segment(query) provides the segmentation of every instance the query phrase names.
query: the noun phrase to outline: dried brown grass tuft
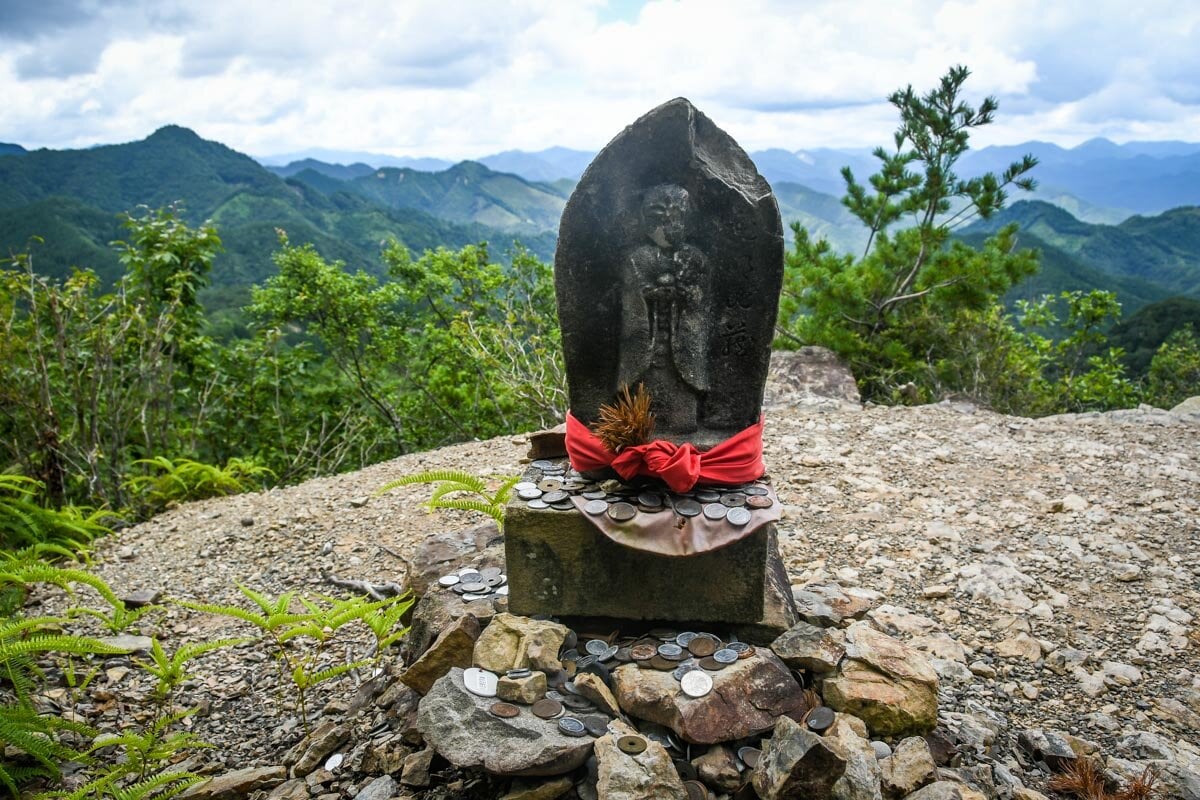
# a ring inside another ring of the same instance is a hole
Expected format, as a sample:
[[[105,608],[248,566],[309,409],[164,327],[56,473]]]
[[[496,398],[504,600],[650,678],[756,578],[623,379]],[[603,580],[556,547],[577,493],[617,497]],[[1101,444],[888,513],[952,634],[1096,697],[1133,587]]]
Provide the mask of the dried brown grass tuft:
[[[1108,791],[1104,775],[1096,763],[1089,759],[1081,758],[1071,763],[1062,773],[1051,778],[1048,785],[1051,790],[1074,796],[1083,800],[1151,800],[1162,795],[1156,784],[1156,775],[1148,766],[1140,776],[1131,780],[1127,786],[1116,792]]]
[[[616,405],[600,405],[598,422],[593,425],[592,430],[608,449],[615,453],[626,447],[642,444],[650,441],[655,425],[654,415],[651,411],[651,399],[643,384],[638,384],[636,392],[632,393],[626,384],[619,389]]]

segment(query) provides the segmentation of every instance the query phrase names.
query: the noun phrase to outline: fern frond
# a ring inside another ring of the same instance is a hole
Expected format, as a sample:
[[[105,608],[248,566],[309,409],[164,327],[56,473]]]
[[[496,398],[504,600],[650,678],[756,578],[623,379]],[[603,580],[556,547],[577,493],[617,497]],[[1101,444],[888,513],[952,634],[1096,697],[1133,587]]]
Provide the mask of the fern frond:
[[[292,677],[297,686],[304,688],[308,688],[341,676],[350,671],[370,665],[371,660],[360,660],[335,666],[314,672],[310,672],[301,665],[294,668]]]
[[[492,496],[491,501],[493,505],[502,507],[506,505],[510,497],[513,487],[521,480],[521,476],[517,475],[508,478]]]
[[[265,631],[270,627],[267,617],[236,606],[232,606],[181,600],[176,600],[175,604],[192,610],[226,617],[235,618],[248,623]]]
[[[463,490],[482,494],[486,492],[486,484],[484,480],[464,470],[450,469],[426,470],[394,480],[385,484],[375,492],[376,497],[396,488],[409,485],[438,482],[451,482],[461,484],[467,488]]]
[[[451,498],[439,501],[438,507],[483,513],[494,519],[499,523],[503,523],[503,508],[498,508],[493,504],[485,501],[462,498]]]

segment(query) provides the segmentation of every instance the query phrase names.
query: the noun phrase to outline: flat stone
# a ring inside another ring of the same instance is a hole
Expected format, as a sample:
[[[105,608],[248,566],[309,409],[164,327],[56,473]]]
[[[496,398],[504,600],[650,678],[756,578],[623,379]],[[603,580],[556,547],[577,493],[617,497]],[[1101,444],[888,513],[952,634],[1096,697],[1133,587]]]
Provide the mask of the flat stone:
[[[846,657],[835,675],[822,681],[823,697],[831,708],[860,717],[875,736],[901,736],[928,732],[937,725],[937,675],[926,656],[897,640],[878,631],[865,622],[856,622],[847,629]]]
[[[842,588],[839,584],[831,582],[811,582],[792,589],[800,619],[821,627],[830,627],[840,625],[845,619],[860,619],[872,608],[872,600]]]
[[[937,768],[929,745],[923,737],[908,737],[899,742],[890,756],[880,761],[882,789],[885,797],[892,799],[901,798],[934,781],[937,777]]]
[[[823,628],[803,621],[797,623],[770,645],[770,649],[790,668],[806,670],[818,674],[825,674],[834,672],[845,653],[845,636],[839,629]]]
[[[128,594],[120,598],[127,608],[134,609],[152,605],[159,602],[163,595],[162,589],[143,589]]]
[[[303,779],[296,778],[285,781],[274,788],[267,797],[267,800],[309,800],[310,796],[307,785]]]
[[[547,681],[546,674],[540,671],[533,671],[528,676],[521,678],[500,677],[497,686],[497,697],[503,701],[527,704],[531,704],[543,698],[547,689]]]
[[[656,437],[689,442],[704,450],[759,421],[783,274],[783,232],[778,206],[769,185],[737,143],[684,98],[676,98],[652,110],[623,130],[596,156],[571,195],[562,214],[554,268],[570,410],[585,425],[597,420],[600,405],[613,403],[620,386],[644,384],[655,402]],[[671,318],[670,335],[651,326],[656,314]],[[668,352],[665,363],[652,357],[656,345]]]
[[[304,777],[314,770],[349,737],[349,727],[328,718],[315,727],[309,736],[296,745],[284,758],[285,763],[293,764],[292,775],[296,777]]]
[[[771,739],[763,743],[763,752],[752,774],[753,787],[762,800],[825,800],[832,797],[833,787],[845,772],[846,762],[835,744],[815,734],[788,717],[780,717],[776,724]]]
[[[844,772],[831,789],[831,797],[835,800],[881,800],[880,777],[881,769],[874,749],[866,737],[865,726],[856,718],[843,714],[837,714],[834,725],[823,734],[824,739],[837,747],[846,764]]]
[[[153,647],[153,637],[128,634],[120,634],[111,636],[99,637],[100,642],[110,647],[117,648],[129,653],[149,653]]]
[[[1056,771],[1061,771],[1078,757],[1066,734],[1059,731],[1039,729],[1027,729],[1018,733],[1017,742],[1019,747],[1036,761],[1043,762]]]
[[[502,796],[499,800],[555,800],[569,791],[574,784],[571,778],[567,776],[541,781],[535,781],[520,779],[514,782],[507,793]]]
[[[567,455],[565,443],[566,431],[566,425],[563,423],[552,428],[531,433],[528,437],[529,449],[527,456],[530,460],[551,459],[563,458]]]
[[[268,766],[246,768],[223,774],[189,788],[179,796],[191,800],[229,800],[246,797],[252,792],[269,789],[284,782],[287,777],[287,769],[282,766]]]
[[[1171,413],[1183,415],[1200,415],[1200,395],[1189,397],[1178,404],[1171,409]]]
[[[604,713],[614,717],[622,716],[622,711],[616,698],[611,690],[598,675],[588,673],[576,674],[572,682],[579,694],[593,703]]]
[[[1042,655],[1041,648],[1037,640],[1027,633],[1019,632],[1013,636],[1000,641],[995,647],[995,651],[998,656],[1005,658],[1021,658],[1035,663]]]
[[[678,683],[669,672],[641,668],[634,664],[622,665],[612,672],[616,698],[621,708],[632,716],[666,726],[690,743],[709,744],[734,740],[770,730],[778,717],[798,711],[804,702],[800,686],[783,663],[768,650],[759,649],[754,657],[740,660],[712,675],[714,689],[701,698],[691,698],[681,692]]]
[[[938,781],[928,785],[917,791],[907,796],[906,800],[970,800],[964,793],[964,785],[953,781]]]
[[[474,665],[501,675],[508,670],[522,668],[545,669],[561,669],[562,665],[557,656],[569,631],[564,625],[508,613],[502,613],[495,616],[483,631],[476,642],[474,650]]]
[[[660,743],[645,737],[646,749],[639,754],[629,754],[621,751],[617,743],[621,736],[638,734],[633,728],[618,720],[610,724],[610,732],[595,741],[595,752],[598,770],[597,794],[604,800],[688,800],[688,795],[668,753]]]
[[[691,764],[696,768],[699,779],[709,787],[719,792],[734,792],[742,785],[742,775],[738,768],[738,761],[733,749],[724,745],[715,745],[705,753],[691,760]]]
[[[440,633],[432,645],[400,675],[400,680],[422,694],[427,694],[434,682],[448,672],[451,667],[467,668],[472,666],[474,648],[482,629],[480,622],[474,615],[466,614],[450,623],[448,627]]]
[[[355,795],[354,800],[391,800],[397,789],[397,782],[389,775],[383,775],[374,779]]]
[[[482,627],[497,613],[494,603],[490,601],[475,601],[468,603],[450,589],[434,585],[416,603],[409,633],[404,637],[402,651],[405,663],[412,664],[427,650],[441,632],[463,616],[472,616],[478,619]]]
[[[401,784],[412,787],[427,787],[430,782],[430,772],[435,751],[431,746],[409,755],[404,759],[401,775]]]
[[[494,774],[533,776],[565,774],[583,765],[592,751],[592,740],[587,737],[573,738],[562,735],[553,721],[542,720],[526,712],[510,719],[497,718],[487,711],[496,700],[473,695],[464,687],[462,669],[454,668],[441,678],[421,701],[418,709],[417,726],[425,741],[450,763],[461,768],[481,768]]]

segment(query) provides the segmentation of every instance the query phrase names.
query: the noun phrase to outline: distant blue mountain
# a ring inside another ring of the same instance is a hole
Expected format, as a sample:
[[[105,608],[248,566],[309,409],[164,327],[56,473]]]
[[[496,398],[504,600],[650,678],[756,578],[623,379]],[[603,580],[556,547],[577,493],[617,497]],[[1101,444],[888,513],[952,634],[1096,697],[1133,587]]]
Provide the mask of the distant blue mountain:
[[[0,142],[0,156],[9,155],[23,155],[28,152],[25,148],[18,144],[12,143],[6,143]]]
[[[294,161],[284,166],[267,166],[267,169],[281,177],[288,178],[309,170],[340,181],[344,181],[370,174],[376,170],[374,166],[360,162],[347,165],[339,164],[331,164],[311,158],[307,158],[298,161]]]
[[[267,167],[286,167],[297,162],[309,160],[331,165],[351,165],[359,163],[375,168],[386,166],[408,168],[424,171],[442,171],[452,166],[455,162],[437,158],[398,156],[361,151],[338,150],[323,148],[313,148],[307,150],[290,153],[256,157],[259,163]],[[297,172],[312,166],[301,166]]]
[[[496,172],[505,172],[514,174],[531,181],[552,182],[563,178],[578,180],[595,155],[595,152],[575,150],[561,147],[552,147],[538,152],[528,152],[517,150],[510,150],[478,159],[478,161]]]

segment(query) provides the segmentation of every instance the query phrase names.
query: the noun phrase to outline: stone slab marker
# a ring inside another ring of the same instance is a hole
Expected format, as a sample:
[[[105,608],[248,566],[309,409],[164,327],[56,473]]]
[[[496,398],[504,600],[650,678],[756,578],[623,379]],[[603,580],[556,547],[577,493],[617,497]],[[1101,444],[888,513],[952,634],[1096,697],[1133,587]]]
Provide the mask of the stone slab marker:
[[[754,472],[720,486],[711,480],[668,491],[658,472],[624,477],[623,488],[662,492],[662,507],[635,500],[635,519],[587,511],[580,493],[551,507],[514,500],[507,510],[505,550],[513,613],[724,624],[766,641],[791,626],[796,618],[775,538],[779,504],[767,485],[754,483],[762,474],[759,423],[783,272],[783,236],[778,206],[768,184],[736,142],[682,97],[650,111],[614,138],[588,167],[563,211],[555,262],[555,278],[571,412],[577,433],[598,420],[601,406],[613,406],[623,388],[645,387],[655,419],[653,439],[700,457],[736,442],[751,441]],[[728,519],[700,515],[701,489],[714,488],[727,493],[751,487],[762,494]],[[577,452],[575,466],[593,480],[617,476],[611,470],[580,466]],[[560,473],[543,465],[524,476],[534,484]],[[611,463],[615,448],[600,449]]]

